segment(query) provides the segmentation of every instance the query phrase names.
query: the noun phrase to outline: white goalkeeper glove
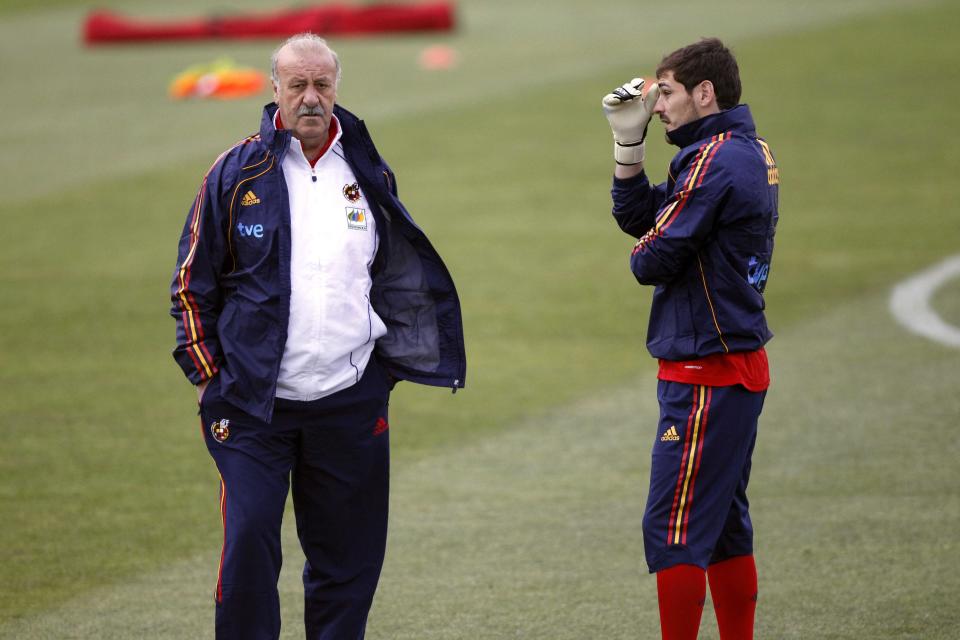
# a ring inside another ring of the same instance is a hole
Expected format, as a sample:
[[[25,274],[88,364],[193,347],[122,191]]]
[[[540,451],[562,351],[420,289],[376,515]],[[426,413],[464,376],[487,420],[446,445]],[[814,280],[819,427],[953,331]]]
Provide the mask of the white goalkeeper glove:
[[[643,162],[645,155],[644,142],[647,128],[659,95],[659,87],[655,84],[650,87],[645,96],[641,97],[644,84],[643,78],[635,78],[605,95],[602,101],[603,110],[611,127],[615,143],[614,148],[614,156],[617,163],[623,165],[633,165]]]

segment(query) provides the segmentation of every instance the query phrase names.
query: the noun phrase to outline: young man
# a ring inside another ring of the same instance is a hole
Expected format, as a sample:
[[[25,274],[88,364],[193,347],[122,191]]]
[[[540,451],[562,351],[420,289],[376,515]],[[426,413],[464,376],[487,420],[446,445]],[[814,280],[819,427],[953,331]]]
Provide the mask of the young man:
[[[281,519],[291,483],[298,535],[306,560],[303,572],[306,638],[317,640],[361,639],[384,559],[387,525],[389,459],[388,400],[393,383],[402,379],[436,386],[463,387],[466,366],[460,308],[453,281],[439,256],[399,200],[393,173],[377,152],[362,121],[335,103],[341,68],[336,54],[316,35],[301,33],[276,50],[272,62],[275,103],[265,106],[258,134],[250,136],[220,156],[206,176],[184,226],[172,285],[173,315],[177,321],[175,359],[198,390],[203,436],[220,475],[220,504],[224,535],[216,592],[216,638],[234,640],[274,640],[280,636],[280,613],[277,586],[281,563]]]
[[[763,292],[768,277],[778,213],[778,170],[767,143],[757,137],[749,107],[739,103],[741,88],[737,63],[730,51],[718,39],[704,39],[667,55],[656,70],[657,82],[644,96],[644,80],[635,78],[604,97],[602,103],[614,135],[613,215],[623,231],[638,238],[631,255],[631,270],[641,284],[654,286],[646,347],[659,360],[658,393],[660,420],[653,446],[650,487],[643,525],[646,561],[657,578],[662,637],[666,640],[696,639],[708,580],[722,640],[752,639],[757,587],[750,518],[746,493],[758,421],[769,380],[765,343],[772,337],[764,316]],[[646,129],[653,113],[663,122],[668,142],[681,148],[670,164],[666,183],[650,185],[643,166]]]

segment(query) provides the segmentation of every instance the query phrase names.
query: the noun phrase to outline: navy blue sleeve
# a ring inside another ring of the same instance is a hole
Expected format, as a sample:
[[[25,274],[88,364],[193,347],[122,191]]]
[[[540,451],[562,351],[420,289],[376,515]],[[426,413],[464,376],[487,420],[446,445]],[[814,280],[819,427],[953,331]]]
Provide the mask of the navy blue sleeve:
[[[226,250],[226,243],[218,221],[219,193],[213,176],[220,172],[211,170],[205,178],[188,215],[179,241],[177,265],[171,283],[172,316],[176,319],[176,345],[172,355],[191,382],[197,384],[216,375],[221,357],[221,350],[217,335],[217,321],[221,305],[219,277]]]
[[[697,258],[697,254],[715,228],[717,215],[731,187],[730,171],[726,169],[717,154],[723,144],[723,139],[704,146],[677,178],[678,187],[672,196],[662,204],[651,227],[636,243],[631,256],[631,269],[639,283],[655,285],[668,283],[687,269]]]
[[[626,179],[614,177],[611,192],[613,203],[612,213],[622,231],[636,238],[641,238],[654,224],[654,215],[666,197],[666,184],[651,186],[645,173],[642,172],[636,176]]]

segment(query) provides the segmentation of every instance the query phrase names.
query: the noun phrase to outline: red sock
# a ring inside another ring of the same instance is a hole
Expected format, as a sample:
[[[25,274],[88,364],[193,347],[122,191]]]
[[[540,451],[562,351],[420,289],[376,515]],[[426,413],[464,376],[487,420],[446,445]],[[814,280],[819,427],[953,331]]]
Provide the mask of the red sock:
[[[703,569],[693,565],[684,564],[671,567],[657,573],[657,584],[662,640],[693,640],[697,638],[706,592],[706,575]]]
[[[753,555],[735,557],[709,566],[707,573],[721,640],[753,640],[754,618],[758,591],[756,566]]]

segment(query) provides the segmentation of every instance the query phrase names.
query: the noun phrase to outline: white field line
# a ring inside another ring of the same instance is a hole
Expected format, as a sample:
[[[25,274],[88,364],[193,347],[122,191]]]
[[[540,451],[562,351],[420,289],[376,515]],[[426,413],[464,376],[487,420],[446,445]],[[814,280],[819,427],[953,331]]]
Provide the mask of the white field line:
[[[911,277],[895,286],[889,299],[889,308],[895,319],[911,332],[948,346],[960,348],[960,328],[946,323],[930,305],[931,298],[941,286],[953,278],[960,277],[960,254],[949,258]]]

